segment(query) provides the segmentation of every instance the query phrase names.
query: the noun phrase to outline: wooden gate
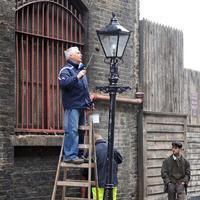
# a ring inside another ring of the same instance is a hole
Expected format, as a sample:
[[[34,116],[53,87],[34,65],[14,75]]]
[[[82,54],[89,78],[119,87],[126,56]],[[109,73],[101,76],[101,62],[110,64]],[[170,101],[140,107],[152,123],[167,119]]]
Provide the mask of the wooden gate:
[[[178,114],[168,113],[144,112],[143,119],[143,130],[139,134],[139,150],[140,148],[139,157],[139,168],[138,166],[139,172],[139,200],[166,200],[166,195],[163,191],[164,185],[161,176],[161,168],[163,160],[168,156],[171,155],[171,142],[174,140],[180,140],[183,144],[183,150],[185,154],[186,146],[187,142],[186,141],[187,116]]]

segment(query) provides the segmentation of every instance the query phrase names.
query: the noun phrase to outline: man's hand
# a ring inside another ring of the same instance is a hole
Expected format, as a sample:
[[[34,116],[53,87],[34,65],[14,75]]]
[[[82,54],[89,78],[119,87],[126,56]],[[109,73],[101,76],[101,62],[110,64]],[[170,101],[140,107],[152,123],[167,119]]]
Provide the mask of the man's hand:
[[[90,94],[90,98],[92,102],[93,100],[94,102],[95,96],[94,94]]]
[[[86,74],[86,70],[82,70],[77,74],[77,78],[80,79]]]

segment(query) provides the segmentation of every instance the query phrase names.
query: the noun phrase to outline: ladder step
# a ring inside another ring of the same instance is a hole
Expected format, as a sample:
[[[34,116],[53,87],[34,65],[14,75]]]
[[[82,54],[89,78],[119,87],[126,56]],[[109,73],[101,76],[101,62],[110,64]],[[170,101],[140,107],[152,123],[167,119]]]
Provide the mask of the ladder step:
[[[70,197],[64,197],[64,200],[89,200],[88,198],[84,198]],[[93,199],[89,199],[91,200],[93,200]]]
[[[89,167],[89,163],[76,164],[70,163],[61,162],[61,165],[59,166],[66,168],[64,167],[69,168],[88,168]],[[91,163],[91,167],[95,168],[94,167],[94,163]]]
[[[86,125],[82,125],[77,128],[80,130],[90,130],[90,126]]]
[[[86,144],[79,144],[79,149],[90,149],[88,148],[92,145]]]
[[[89,187],[89,183],[88,181],[80,180],[76,181],[78,180],[72,180],[68,179],[64,181],[57,181],[57,185],[60,186],[76,187]],[[94,181],[93,181],[91,181],[91,185],[93,185],[94,187],[95,183]]]

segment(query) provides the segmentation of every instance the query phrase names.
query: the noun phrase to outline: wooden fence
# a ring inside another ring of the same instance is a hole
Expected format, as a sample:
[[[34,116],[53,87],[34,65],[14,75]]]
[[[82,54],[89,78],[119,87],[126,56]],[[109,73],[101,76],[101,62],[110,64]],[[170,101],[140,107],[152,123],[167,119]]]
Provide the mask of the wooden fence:
[[[198,126],[193,125],[189,125],[187,128],[187,148],[188,146],[187,153],[187,157],[191,165],[191,180],[189,184],[188,191],[188,195],[189,197],[193,197],[198,196],[199,199],[200,197],[200,125]]]
[[[172,140],[177,139],[184,142],[184,153],[191,163],[192,175],[188,190],[189,199],[200,198],[200,137],[200,72],[186,69],[183,69],[183,34],[181,31],[145,20],[140,21],[140,84],[145,94],[144,103],[144,116],[140,118],[142,126],[139,129],[138,140],[140,148],[138,149],[140,155],[138,159],[139,163],[139,200],[165,200],[167,195],[163,193],[163,184],[160,172],[162,161],[171,153],[170,149]]]
[[[178,140],[184,142],[184,153],[187,146],[185,142],[186,140],[186,131],[187,115],[181,115],[169,113],[164,113],[144,112],[143,123],[143,131],[139,137],[139,142],[143,148],[143,154],[142,159],[140,156],[139,164],[140,162],[139,173],[143,175],[143,180],[139,179],[140,182],[139,185],[141,188],[139,190],[139,199],[150,200],[166,200],[166,194],[164,194],[164,187],[163,182],[161,176],[161,168],[163,160],[167,157],[171,155],[171,142],[174,140]]]
[[[183,109],[183,101],[182,101],[184,93],[183,80],[183,36],[182,32],[171,28],[160,25],[144,20],[140,21],[140,74],[141,74],[140,78],[143,89],[145,96],[144,106],[144,110],[147,110],[157,112],[169,112],[182,113]]]
[[[184,69],[184,103],[183,112],[188,114],[188,124],[200,125],[200,72],[186,69]]]

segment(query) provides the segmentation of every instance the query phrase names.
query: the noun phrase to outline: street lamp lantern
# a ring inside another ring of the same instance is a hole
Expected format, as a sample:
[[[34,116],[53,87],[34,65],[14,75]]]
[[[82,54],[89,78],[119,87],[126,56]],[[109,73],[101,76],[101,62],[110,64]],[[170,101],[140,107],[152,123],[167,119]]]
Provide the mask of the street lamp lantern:
[[[121,59],[122,58],[128,42],[130,35],[130,31],[127,30],[127,29],[120,25],[114,13],[111,15],[113,15],[109,24],[108,25],[101,29],[96,31],[100,42],[104,52],[106,58],[117,58]]]
[[[108,139],[107,162],[107,173],[105,189],[104,196],[104,200],[113,200],[113,177],[112,171],[113,165],[113,158],[114,136],[115,119],[116,99],[116,94],[121,93],[131,88],[129,86],[123,87],[117,85],[119,77],[118,72],[118,59],[122,59],[125,50],[130,36],[130,32],[122,26],[120,25],[114,13],[113,14],[111,21],[106,27],[96,31],[102,47],[105,55],[108,60],[110,57],[110,72],[108,80],[109,80],[109,86],[100,86],[96,87],[96,89],[104,92],[109,94],[110,98],[109,103],[109,108],[108,131]]]

